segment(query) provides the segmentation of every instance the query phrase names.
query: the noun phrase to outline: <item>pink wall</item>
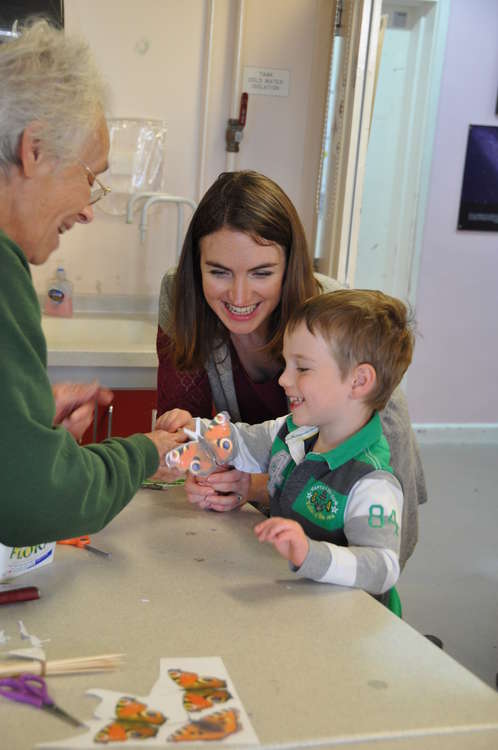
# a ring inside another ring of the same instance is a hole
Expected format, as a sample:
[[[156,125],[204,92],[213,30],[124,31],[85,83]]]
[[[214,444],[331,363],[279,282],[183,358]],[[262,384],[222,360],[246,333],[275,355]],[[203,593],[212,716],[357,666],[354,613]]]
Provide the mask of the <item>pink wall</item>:
[[[469,124],[498,125],[495,109],[498,81],[498,0],[452,0],[434,146],[434,152],[422,246],[417,299],[417,317],[420,336],[417,342],[415,358],[409,372],[407,392],[412,420],[417,423],[497,423],[498,416],[498,232],[456,231],[468,129]]]

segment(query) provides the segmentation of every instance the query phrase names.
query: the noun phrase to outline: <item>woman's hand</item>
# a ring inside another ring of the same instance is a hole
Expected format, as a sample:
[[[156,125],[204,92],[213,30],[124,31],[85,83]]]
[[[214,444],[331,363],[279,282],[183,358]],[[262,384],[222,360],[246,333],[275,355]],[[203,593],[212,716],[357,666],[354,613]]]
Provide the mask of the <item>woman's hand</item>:
[[[197,505],[201,508],[219,511],[229,511],[242,506],[249,499],[251,480],[251,475],[234,469],[225,469],[221,468],[207,477],[197,477],[189,473],[184,486],[189,502]]]
[[[176,408],[169,411],[167,411],[157,418],[155,425],[155,429],[165,430],[171,433],[174,433],[186,427],[192,430],[195,428],[195,422],[189,411]]]
[[[65,427],[77,441],[81,440],[86,430],[94,420],[95,405],[107,406],[112,402],[113,394],[108,388],[102,388],[96,381],[89,384],[72,383],[66,382],[55,384],[52,389],[56,408],[53,424]]]
[[[298,568],[302,565],[308,553],[309,545],[307,537],[299,523],[292,520],[279,517],[272,517],[254,526],[254,531],[260,542],[269,542],[275,547],[280,554]]]

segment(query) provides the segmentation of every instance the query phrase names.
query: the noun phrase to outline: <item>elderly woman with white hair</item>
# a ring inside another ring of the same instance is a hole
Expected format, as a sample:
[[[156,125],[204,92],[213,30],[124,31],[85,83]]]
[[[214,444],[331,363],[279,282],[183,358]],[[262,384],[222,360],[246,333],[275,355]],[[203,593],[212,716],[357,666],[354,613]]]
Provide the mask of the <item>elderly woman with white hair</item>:
[[[25,546],[99,531],[129,502],[144,479],[155,472],[163,455],[177,441],[163,430],[83,447],[77,442],[91,421],[95,401],[108,404],[113,394],[96,386],[50,386],[46,368],[46,345],[41,326],[41,313],[28,264],[43,264],[59,244],[59,236],[78,223],[90,223],[93,218],[93,204],[108,192],[97,177],[107,166],[109,139],[104,113],[107,93],[85,42],[67,36],[40,19],[27,24],[16,38],[0,44],[0,347],[2,354],[0,369],[0,453],[2,460],[2,497],[0,505],[0,542],[10,546]]]

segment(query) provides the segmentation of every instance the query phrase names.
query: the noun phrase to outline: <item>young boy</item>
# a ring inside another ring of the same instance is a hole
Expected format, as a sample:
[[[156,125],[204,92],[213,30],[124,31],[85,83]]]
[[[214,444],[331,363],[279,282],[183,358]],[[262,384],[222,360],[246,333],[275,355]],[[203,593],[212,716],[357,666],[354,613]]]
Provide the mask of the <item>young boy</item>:
[[[269,472],[270,517],[254,528],[259,540],[271,543],[289,561],[296,575],[323,582],[359,587],[375,595],[383,595],[396,583],[400,571],[399,560],[403,503],[402,487],[391,471],[389,446],[383,434],[378,411],[383,408],[411,362],[415,338],[404,303],[380,292],[363,290],[342,290],[310,298],[292,314],[286,329],[283,350],[285,368],[279,380],[287,395],[291,411],[289,415],[257,425],[227,424],[230,448],[220,460],[246,472]],[[197,435],[212,429],[207,420],[197,424]]]

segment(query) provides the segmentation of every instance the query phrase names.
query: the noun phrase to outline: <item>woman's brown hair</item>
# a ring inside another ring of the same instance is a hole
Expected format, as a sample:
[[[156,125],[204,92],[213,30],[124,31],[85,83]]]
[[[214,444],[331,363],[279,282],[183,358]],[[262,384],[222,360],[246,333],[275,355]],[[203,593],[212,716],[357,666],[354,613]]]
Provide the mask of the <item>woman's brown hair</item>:
[[[310,296],[319,292],[320,287],[314,276],[304,231],[295,207],[282,189],[272,179],[253,171],[223,172],[204,195],[192,218],[185,239],[176,275],[173,296],[173,315],[170,334],[173,338],[175,365],[179,370],[190,370],[204,366],[215,347],[228,340],[229,333],[207,303],[203,294],[200,264],[200,239],[225,227],[246,233],[259,244],[277,244],[283,247],[286,255],[286,266],[280,302],[269,318],[269,337],[264,349],[270,356],[280,357],[285,326],[293,308]]]

